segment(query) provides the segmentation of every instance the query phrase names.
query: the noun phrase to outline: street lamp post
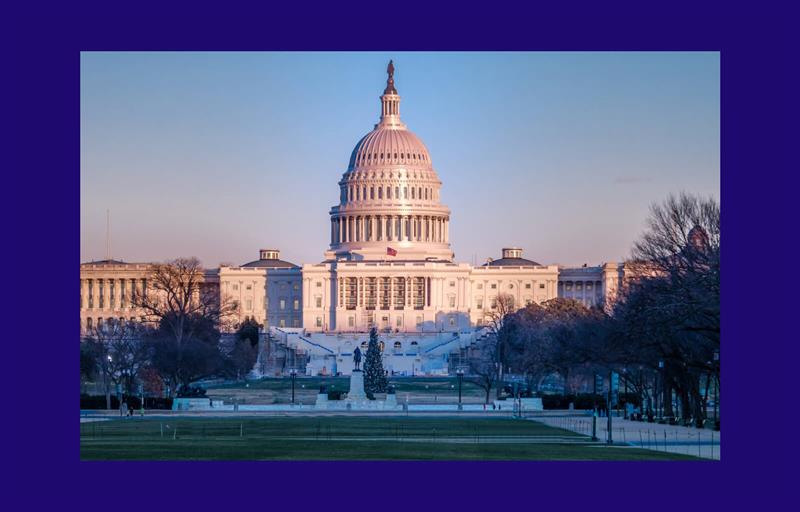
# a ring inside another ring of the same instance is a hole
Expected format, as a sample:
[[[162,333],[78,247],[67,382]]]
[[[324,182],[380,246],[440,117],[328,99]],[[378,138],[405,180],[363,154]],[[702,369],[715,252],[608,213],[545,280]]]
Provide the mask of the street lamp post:
[[[293,368],[290,371],[291,380],[292,384],[292,395],[291,401],[292,405],[295,405],[295,383],[297,372],[297,370]]]
[[[592,424],[592,441],[598,441],[596,434],[598,407],[597,401],[598,385],[598,375],[595,373],[593,376],[593,401]]]
[[[607,420],[607,443],[612,445],[613,441],[612,434],[613,430],[612,425],[612,403],[614,392],[614,373],[612,369],[609,373],[609,383],[607,397],[607,404],[606,408]]]
[[[664,364],[664,360],[658,360],[658,378],[660,378],[661,384],[661,389],[659,390],[657,385],[657,394],[659,391],[665,396],[658,397],[657,406],[660,402],[661,407],[661,411],[657,411],[657,415],[659,419],[663,419],[664,402],[666,399],[665,392],[666,388],[665,383],[665,378],[663,374]]]
[[[139,383],[140,404],[140,413],[143,417],[144,413],[145,406],[143,388],[143,384]]]
[[[719,396],[718,398],[719,390],[718,388],[719,384],[719,350],[715,350],[713,355],[714,359],[715,378],[714,385],[714,423],[713,428],[716,429],[718,421],[718,408]]]
[[[458,410],[462,410],[462,384],[464,373],[463,369],[458,369],[456,373],[458,382]]]
[[[628,419],[628,409],[627,405],[628,399],[628,387],[627,368],[623,368],[622,372],[623,372],[624,385],[625,393],[625,401],[623,406],[624,408],[623,413],[624,411],[624,419]]]

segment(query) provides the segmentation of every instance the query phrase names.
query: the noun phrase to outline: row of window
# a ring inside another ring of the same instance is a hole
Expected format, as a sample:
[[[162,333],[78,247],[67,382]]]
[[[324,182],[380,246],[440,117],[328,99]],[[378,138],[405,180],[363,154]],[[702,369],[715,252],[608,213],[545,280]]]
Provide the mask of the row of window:
[[[370,313],[367,319],[367,324],[371,327],[373,326],[385,329],[390,327],[390,321],[388,316],[382,316],[381,319],[380,325],[376,325],[374,316]],[[355,316],[348,316],[348,328],[355,328],[356,325]],[[455,327],[456,323],[456,317],[451,315],[447,317],[447,322],[450,327]],[[396,328],[401,329],[403,326],[403,317],[399,315],[396,319]],[[416,316],[416,325],[421,325],[425,319],[421,316]],[[316,317],[316,323],[317,327],[322,327],[322,317]],[[411,346],[415,346],[417,342],[411,342]]]
[[[601,281],[591,282],[593,281],[582,282],[584,281],[560,281],[559,286],[568,291],[573,289],[573,284],[575,290],[581,290],[585,287],[586,290],[592,290],[594,285],[599,290],[602,286]]]
[[[359,153],[358,156],[357,162],[362,163],[388,159],[401,160],[410,160],[427,161],[425,154],[397,152],[392,153],[376,152],[374,153]]]
[[[494,310],[497,309],[497,298],[493,296],[490,300],[490,309]],[[476,300],[476,309],[483,309],[484,303],[483,298],[479,297]],[[529,297],[526,297],[523,299],[526,307],[533,303],[533,299]],[[513,308],[514,306],[514,297],[509,297],[510,307]]]
[[[340,197],[341,202],[348,202],[366,200],[385,199],[392,199],[394,189],[394,199],[409,199],[409,187],[405,185],[402,189],[402,198],[400,186],[386,186],[385,189],[381,186],[356,186],[351,185],[342,187]],[[410,199],[415,200],[434,200],[436,195],[433,188],[425,187],[410,187]]]
[[[82,332],[90,331],[96,328],[101,330],[106,323],[106,322],[113,321],[122,324],[129,322],[145,322],[145,317],[130,317],[128,318],[120,316],[122,317],[96,317],[98,318],[87,317],[85,325],[83,319],[80,319],[80,327]]]
[[[243,306],[245,311],[253,311],[253,300],[249,298],[244,300]],[[287,305],[288,301],[284,298],[280,298],[278,301],[278,306],[279,310],[284,311],[287,309]],[[296,311],[300,311],[300,299],[295,297],[292,301],[292,309]],[[265,309],[268,309],[269,305],[269,301],[265,298]],[[320,298],[319,305],[316,307],[321,307],[321,300]]]
[[[299,283],[295,282],[289,282],[285,283],[281,283],[279,288],[282,290],[287,290],[287,285],[291,284],[294,291],[299,291],[300,287]],[[231,286],[233,291],[239,291],[239,284],[234,282]],[[253,289],[253,285],[248,283],[245,287],[245,290],[249,291]],[[272,284],[277,285],[280,282],[276,281]],[[321,286],[318,282],[317,286]]]
[[[483,283],[477,283],[476,287],[479,291],[483,289]],[[532,289],[532,283],[525,283],[524,288],[527,289]],[[497,289],[497,283],[490,283],[490,289]],[[539,283],[539,289],[545,289],[545,283]],[[507,287],[510,289],[514,289],[514,283],[509,283]],[[450,285],[453,286],[453,284]]]

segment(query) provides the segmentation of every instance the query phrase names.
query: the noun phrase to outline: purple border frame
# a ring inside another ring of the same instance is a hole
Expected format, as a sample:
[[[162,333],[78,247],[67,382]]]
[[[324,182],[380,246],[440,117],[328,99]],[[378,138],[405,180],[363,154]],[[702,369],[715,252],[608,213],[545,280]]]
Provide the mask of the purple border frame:
[[[106,3],[78,8],[39,6],[5,19],[12,25],[14,69],[3,80],[17,86],[7,98],[14,109],[11,143],[20,160],[7,168],[4,208],[12,236],[5,239],[6,273],[13,280],[6,292],[13,319],[4,371],[4,427],[12,429],[4,438],[15,455],[10,481],[14,499],[21,500],[12,510],[71,504],[118,509],[260,506],[294,508],[335,508],[333,479],[343,477],[342,491],[348,489],[347,481],[373,479],[360,496],[340,501],[339,506],[363,505],[396,508],[492,508],[512,505],[569,510],[584,506],[672,509],[760,505],[779,497],[790,474],[780,472],[779,462],[787,457],[777,438],[792,442],[777,426],[764,434],[766,411],[779,411],[780,390],[788,374],[780,370],[798,353],[774,318],[790,318],[788,303],[774,300],[792,292],[767,283],[765,264],[781,265],[779,241],[794,233],[781,224],[778,206],[793,206],[789,196],[797,179],[782,161],[780,122],[796,104],[780,102],[790,83],[780,73],[788,71],[788,13],[724,10],[710,4],[682,10],[654,5],[582,7],[573,2],[564,5],[493,6],[496,11],[442,6],[386,5],[377,3],[348,12],[331,4],[324,8],[279,6],[241,7],[159,5],[150,9]],[[724,307],[726,397],[726,443],[722,462],[619,463],[601,462],[336,462],[80,463],[75,392],[77,353],[70,342],[78,328],[69,307],[41,311],[27,306],[45,298],[51,304],[73,304],[79,249],[79,51],[93,50],[327,50],[652,50],[721,51],[722,193],[726,237]],[[17,362],[35,359],[43,378],[30,379],[30,366]]]

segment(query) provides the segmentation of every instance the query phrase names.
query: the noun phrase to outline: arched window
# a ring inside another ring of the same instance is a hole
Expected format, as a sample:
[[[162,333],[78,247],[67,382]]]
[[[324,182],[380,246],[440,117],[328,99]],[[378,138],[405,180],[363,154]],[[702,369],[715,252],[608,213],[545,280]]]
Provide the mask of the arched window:
[[[361,349],[363,350],[367,350],[368,346],[368,345],[367,341],[363,341],[361,344]]]
[[[411,193],[411,198],[414,199],[415,199],[415,190],[412,186]]]
[[[375,193],[374,188],[372,185],[370,188],[370,199],[374,200],[375,198]]]
[[[383,189],[384,188],[380,187],[378,189],[378,198],[381,199],[383,198]]]
[[[400,341],[395,341],[393,345],[393,348],[398,350],[402,348],[402,345]]]
[[[408,187],[404,187],[403,193],[404,199],[408,199]]]
[[[386,195],[387,199],[391,199],[392,195],[391,192],[391,188],[392,187],[388,186],[386,188]]]

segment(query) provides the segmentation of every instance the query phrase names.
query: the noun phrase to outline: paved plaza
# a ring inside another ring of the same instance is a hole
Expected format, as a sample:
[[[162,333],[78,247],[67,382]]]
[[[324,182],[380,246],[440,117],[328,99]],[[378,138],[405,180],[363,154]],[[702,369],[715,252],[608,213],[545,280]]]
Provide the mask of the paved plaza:
[[[707,429],[626,420],[621,417],[612,417],[612,439],[614,443],[626,444],[644,449],[695,456],[709,459],[720,460],[720,432]],[[563,411],[549,411],[532,418],[545,424],[590,436],[592,431],[592,419],[588,412],[570,413]],[[597,417],[597,437],[604,442],[608,436],[608,417]]]

